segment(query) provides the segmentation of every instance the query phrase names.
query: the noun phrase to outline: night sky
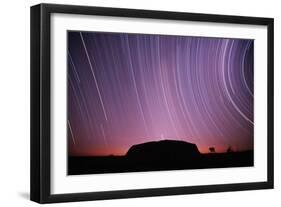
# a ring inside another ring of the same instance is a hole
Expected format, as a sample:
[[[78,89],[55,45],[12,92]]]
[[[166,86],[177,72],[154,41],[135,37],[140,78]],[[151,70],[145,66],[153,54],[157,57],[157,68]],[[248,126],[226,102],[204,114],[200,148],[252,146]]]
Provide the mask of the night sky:
[[[68,92],[68,154],[73,156],[106,155],[122,155],[126,153],[130,146],[145,142],[165,139],[182,140],[196,144],[202,153],[208,152],[208,147],[215,147],[217,152],[224,152],[230,145],[234,151],[253,149],[253,48],[254,40],[200,37],[136,34],[91,32],[68,31],[68,82],[67,86]]]

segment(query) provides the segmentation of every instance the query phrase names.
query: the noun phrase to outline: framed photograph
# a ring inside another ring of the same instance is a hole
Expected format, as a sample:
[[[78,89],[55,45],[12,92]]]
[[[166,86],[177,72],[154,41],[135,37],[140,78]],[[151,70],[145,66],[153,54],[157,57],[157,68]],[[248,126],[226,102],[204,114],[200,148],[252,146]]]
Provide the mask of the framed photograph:
[[[273,19],[269,18],[187,13],[64,5],[42,4],[31,7],[31,200],[42,203],[124,198],[261,189],[273,189]]]

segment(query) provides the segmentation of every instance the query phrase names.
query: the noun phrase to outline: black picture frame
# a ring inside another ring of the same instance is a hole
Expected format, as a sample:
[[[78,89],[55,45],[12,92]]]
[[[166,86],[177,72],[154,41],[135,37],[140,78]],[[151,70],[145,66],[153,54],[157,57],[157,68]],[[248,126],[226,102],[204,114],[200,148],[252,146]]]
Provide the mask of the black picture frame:
[[[274,173],[273,144],[274,116],[273,112],[274,108],[273,104],[274,88],[273,68],[274,20],[271,18],[236,16],[174,12],[162,11],[142,10],[96,7],[47,4],[40,4],[31,7],[31,34],[30,38],[31,46],[31,136],[31,148],[30,155],[31,159],[30,188],[30,199],[35,202],[42,203],[64,202],[93,200],[127,198],[153,196],[158,196],[215,192],[234,191],[262,189],[269,189],[273,188],[273,181]],[[50,113],[51,101],[50,78],[51,80],[50,67],[50,31],[51,33],[50,16],[54,13],[60,13],[75,14],[141,18],[175,20],[214,23],[223,23],[255,25],[262,25],[267,26],[267,69],[268,79],[267,90],[268,94],[267,101],[268,106],[267,111],[268,112],[267,123],[268,130],[267,135],[267,167],[267,181],[258,182],[212,185],[177,187],[128,190],[97,192],[92,192],[65,194],[51,194],[50,172],[51,168],[50,153],[51,146],[50,139],[51,115]]]

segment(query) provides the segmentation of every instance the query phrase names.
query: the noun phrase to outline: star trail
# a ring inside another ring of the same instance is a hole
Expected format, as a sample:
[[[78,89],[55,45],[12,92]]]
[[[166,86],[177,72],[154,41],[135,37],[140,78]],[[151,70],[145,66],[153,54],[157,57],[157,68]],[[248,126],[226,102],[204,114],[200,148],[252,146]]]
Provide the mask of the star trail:
[[[122,155],[126,153],[130,146],[144,142],[167,139],[182,140],[196,144],[202,153],[208,152],[208,147],[214,147],[217,152],[223,152],[229,147],[237,151],[253,149],[253,101],[254,95],[253,54],[254,40],[240,39],[143,34],[92,32],[68,31],[67,62],[68,69],[67,98],[68,153],[75,156],[94,155]]]

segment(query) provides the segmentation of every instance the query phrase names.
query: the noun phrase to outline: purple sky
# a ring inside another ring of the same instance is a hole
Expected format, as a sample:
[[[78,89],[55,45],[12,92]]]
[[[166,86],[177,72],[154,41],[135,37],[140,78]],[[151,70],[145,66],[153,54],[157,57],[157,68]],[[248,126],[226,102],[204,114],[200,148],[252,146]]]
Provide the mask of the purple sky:
[[[155,140],[166,139],[182,140],[196,144],[201,152],[207,152],[209,147],[215,147],[218,152],[224,151],[230,146],[235,150],[242,150],[253,149],[253,40],[231,39],[179,36],[90,32],[68,31],[68,141],[69,155],[121,155],[126,153],[131,145]]]

